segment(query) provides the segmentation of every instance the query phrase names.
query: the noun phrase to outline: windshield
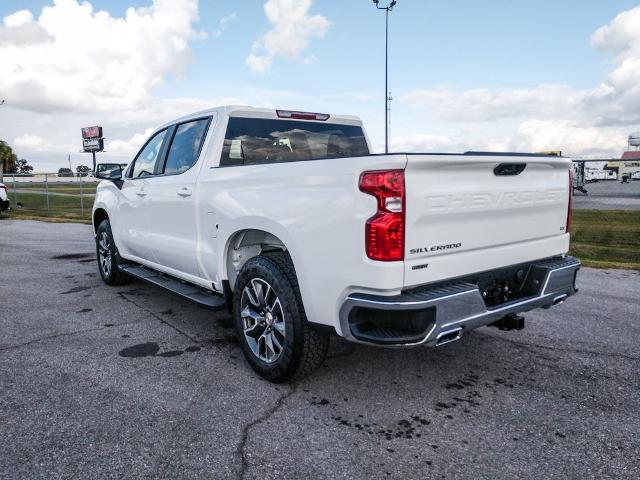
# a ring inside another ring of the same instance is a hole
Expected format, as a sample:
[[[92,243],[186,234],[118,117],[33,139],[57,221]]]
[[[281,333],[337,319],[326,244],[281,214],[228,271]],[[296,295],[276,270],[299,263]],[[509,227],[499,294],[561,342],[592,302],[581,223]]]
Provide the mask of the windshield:
[[[274,163],[332,158],[365,156],[370,153],[362,128],[358,126],[288,120],[257,119],[236,117],[229,119],[220,164],[222,166]]]

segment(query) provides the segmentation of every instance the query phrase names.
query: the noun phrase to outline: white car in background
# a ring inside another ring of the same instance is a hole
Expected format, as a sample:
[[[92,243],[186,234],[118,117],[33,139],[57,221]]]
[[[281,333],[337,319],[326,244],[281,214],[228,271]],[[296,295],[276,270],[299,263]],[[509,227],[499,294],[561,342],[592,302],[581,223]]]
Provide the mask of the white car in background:
[[[6,184],[0,183],[0,211],[8,210],[10,205]]]

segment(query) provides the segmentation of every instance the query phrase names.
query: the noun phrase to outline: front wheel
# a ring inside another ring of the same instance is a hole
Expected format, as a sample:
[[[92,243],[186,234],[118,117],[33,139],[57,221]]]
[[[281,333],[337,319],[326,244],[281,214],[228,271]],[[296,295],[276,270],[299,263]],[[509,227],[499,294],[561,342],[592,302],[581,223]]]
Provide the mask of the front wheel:
[[[265,379],[274,382],[281,382],[303,378],[321,365],[325,358],[329,342],[328,335],[312,329],[308,325],[301,299],[294,268],[288,255],[283,252],[271,252],[252,258],[245,264],[236,281],[234,292],[234,323],[245,357],[253,369]]]
[[[99,225],[96,236],[96,249],[99,272],[104,282],[109,285],[121,285],[127,283],[130,278],[123,272],[119,268],[119,259],[112,233],[109,220],[105,220]]]

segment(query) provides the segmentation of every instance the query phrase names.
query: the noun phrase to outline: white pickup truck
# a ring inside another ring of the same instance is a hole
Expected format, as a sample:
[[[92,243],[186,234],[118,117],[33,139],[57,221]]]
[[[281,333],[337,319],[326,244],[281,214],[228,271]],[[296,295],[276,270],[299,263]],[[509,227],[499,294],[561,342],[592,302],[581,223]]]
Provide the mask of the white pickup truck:
[[[306,375],[324,360],[331,332],[360,344],[388,346],[444,345],[481,326],[491,325],[506,329],[521,329],[525,324],[520,312],[557,305],[576,292],[575,281],[580,262],[568,254],[571,216],[571,160],[562,157],[531,154],[471,152],[460,154],[373,154],[360,120],[356,117],[242,107],[220,107],[190,115],[159,127],[124,171],[119,164],[99,164],[97,176],[104,179],[97,188],[93,216],[100,273],[106,283],[114,286],[136,276],[212,308],[228,308],[248,363],[264,378],[278,382]]]

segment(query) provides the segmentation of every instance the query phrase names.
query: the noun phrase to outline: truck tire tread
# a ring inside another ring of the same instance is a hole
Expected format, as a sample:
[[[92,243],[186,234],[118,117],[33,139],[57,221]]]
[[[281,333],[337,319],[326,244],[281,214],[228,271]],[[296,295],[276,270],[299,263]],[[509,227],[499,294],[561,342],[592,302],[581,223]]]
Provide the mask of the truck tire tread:
[[[274,383],[295,382],[306,377],[321,365],[325,359],[329,343],[329,336],[325,333],[310,328],[307,321],[301,298],[295,270],[289,256],[286,252],[266,252],[249,260],[245,265],[236,282],[234,298],[234,309],[239,310],[240,294],[244,279],[256,269],[264,274],[266,269],[272,276],[280,279],[284,286],[278,294],[281,300],[289,303],[290,316],[294,326],[291,348],[287,348],[282,352],[282,356],[275,365],[266,365],[249,351],[241,327],[239,311],[234,311],[234,318],[237,328],[237,333],[247,360],[255,371],[264,378]]]

